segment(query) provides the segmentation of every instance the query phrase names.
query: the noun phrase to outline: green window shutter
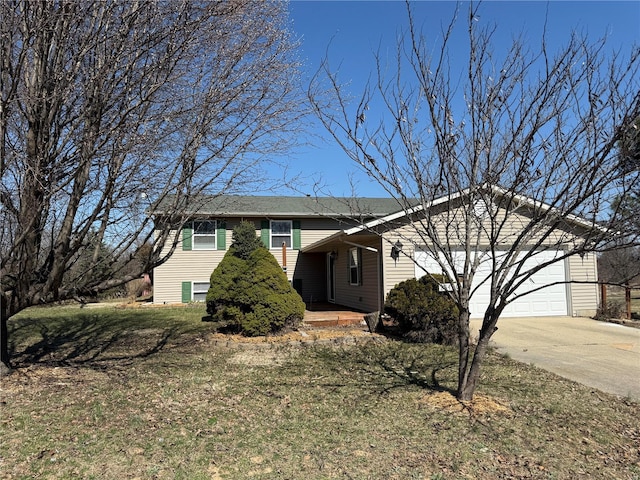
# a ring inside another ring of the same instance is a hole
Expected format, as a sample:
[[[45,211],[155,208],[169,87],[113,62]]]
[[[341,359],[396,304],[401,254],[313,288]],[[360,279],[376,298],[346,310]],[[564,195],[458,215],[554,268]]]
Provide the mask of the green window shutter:
[[[217,250],[226,250],[226,223],[219,220],[217,227],[216,236]]]
[[[192,285],[190,281],[188,282],[182,282],[182,302],[185,303],[191,302],[191,287]]]
[[[357,251],[358,265],[358,285],[362,286],[363,284],[363,278],[362,271],[363,273],[362,262],[362,249],[358,247]]]
[[[261,239],[265,247],[269,249],[270,248],[269,241],[270,236],[269,232],[270,228],[270,222],[267,220],[262,220],[261,223]]]
[[[182,231],[183,238],[182,247],[183,251],[191,251],[192,249],[192,240],[193,230],[191,226],[187,227],[185,226]],[[192,224],[187,224],[190,225]]]
[[[293,220],[292,224],[293,228],[293,237],[292,239],[293,249],[298,250],[301,248],[301,227],[300,223],[302,223],[298,220]]]

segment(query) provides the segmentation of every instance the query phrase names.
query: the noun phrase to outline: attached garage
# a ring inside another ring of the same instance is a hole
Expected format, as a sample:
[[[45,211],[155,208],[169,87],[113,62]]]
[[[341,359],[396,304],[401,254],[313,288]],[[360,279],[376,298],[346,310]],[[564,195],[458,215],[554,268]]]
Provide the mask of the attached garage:
[[[562,316],[569,315],[569,296],[567,280],[567,269],[565,260],[560,260],[543,268],[528,279],[515,291],[514,296],[530,292],[526,295],[515,300],[506,307],[502,315],[504,317]],[[493,261],[490,253],[483,253],[482,258],[472,284],[473,293],[470,304],[471,318],[482,318],[490,297],[490,278]],[[442,274],[442,269],[440,265],[430,253],[422,250],[415,250],[415,277],[419,278],[427,273]],[[528,270],[558,257],[559,253],[556,249],[538,252],[524,262],[524,270]],[[460,252],[455,260],[458,265],[462,266],[464,259],[464,252]]]

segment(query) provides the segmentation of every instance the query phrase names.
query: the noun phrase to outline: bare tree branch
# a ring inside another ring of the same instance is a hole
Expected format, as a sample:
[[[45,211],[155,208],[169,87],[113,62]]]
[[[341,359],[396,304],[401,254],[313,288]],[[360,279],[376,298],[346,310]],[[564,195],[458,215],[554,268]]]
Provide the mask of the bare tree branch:
[[[379,52],[375,57],[376,78],[364,88],[361,97],[352,103],[337,74],[325,59],[307,91],[320,121],[352,160],[403,205],[409,221],[401,230],[403,243],[424,249],[447,275],[460,313],[459,325],[460,355],[458,397],[466,401],[473,395],[488,342],[505,307],[521,296],[528,280],[541,269],[576,255],[593,255],[639,241],[639,232],[627,229],[634,214],[626,208],[612,209],[614,199],[627,198],[640,183],[639,170],[622,172],[617,148],[632,121],[640,115],[639,52],[637,45],[628,52],[608,52],[605,39],[592,43],[574,32],[565,47],[551,53],[544,33],[537,50],[518,38],[501,54],[496,53],[495,26],[475,22],[482,5],[471,4],[464,20],[457,10],[434,44],[427,43],[427,36],[416,27],[411,6],[407,2],[408,28],[398,43],[394,65],[387,69]],[[485,280],[491,292],[475,354],[470,353],[469,304],[479,287],[474,279],[482,263],[490,262],[492,273]],[[461,48],[452,46],[459,22],[465,22],[467,38],[466,60],[461,68],[452,59],[462,57]],[[552,258],[542,256],[543,252],[559,252]],[[540,290],[536,285],[524,294]]]
[[[2,320],[25,307],[117,286],[163,262],[175,247],[176,239],[168,232],[181,228],[191,199],[203,192],[210,194],[243,191],[265,176],[258,173],[272,155],[290,148],[303,115],[303,98],[299,89],[296,44],[289,35],[286,3],[271,1],[200,2],[196,1],[37,1],[0,1],[0,252],[0,292]],[[169,221],[163,226],[144,215],[153,203],[162,201]],[[151,241],[153,250],[142,263],[135,251]],[[3,347],[2,362],[9,361]],[[82,257],[91,260],[81,266]]]

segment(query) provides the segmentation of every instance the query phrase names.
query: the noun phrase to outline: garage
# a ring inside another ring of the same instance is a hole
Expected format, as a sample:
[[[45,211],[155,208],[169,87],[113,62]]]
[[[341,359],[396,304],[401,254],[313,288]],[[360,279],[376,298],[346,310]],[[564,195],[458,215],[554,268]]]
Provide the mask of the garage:
[[[545,287],[522,297],[509,304],[502,313],[502,317],[564,316],[568,315],[567,287],[566,281],[565,261],[561,260],[545,267],[536,273],[517,289],[515,295],[522,294],[541,287]],[[490,297],[490,277],[492,265],[491,256],[487,252],[480,263],[472,284],[473,295],[470,304],[471,318],[482,318]],[[419,278],[427,273],[442,274],[442,269],[433,256],[427,252],[418,249],[415,254],[416,265],[415,270],[415,277]],[[528,270],[538,265],[552,260],[558,256],[559,252],[554,250],[538,251],[533,257],[526,260],[523,269]],[[460,251],[455,259],[457,264],[462,266],[464,261],[464,252]]]

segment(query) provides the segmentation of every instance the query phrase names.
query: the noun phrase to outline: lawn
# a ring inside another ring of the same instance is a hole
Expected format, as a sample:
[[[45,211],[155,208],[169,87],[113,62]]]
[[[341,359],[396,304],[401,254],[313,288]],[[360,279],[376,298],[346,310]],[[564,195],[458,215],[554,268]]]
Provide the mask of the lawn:
[[[445,347],[409,344],[363,335],[349,341],[329,342],[318,332],[307,330],[308,338],[322,337],[321,342],[264,342],[239,345],[212,334],[215,325],[202,321],[203,307],[137,309],[54,307],[28,310],[9,321],[16,372],[1,380],[0,417],[0,471],[3,479],[33,478],[104,479],[511,479],[640,479],[640,405],[563,379],[538,369],[492,353],[486,364],[476,403],[464,407],[453,400],[449,392],[455,385],[456,351]]]

